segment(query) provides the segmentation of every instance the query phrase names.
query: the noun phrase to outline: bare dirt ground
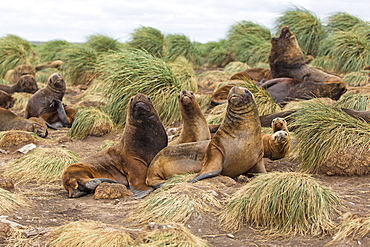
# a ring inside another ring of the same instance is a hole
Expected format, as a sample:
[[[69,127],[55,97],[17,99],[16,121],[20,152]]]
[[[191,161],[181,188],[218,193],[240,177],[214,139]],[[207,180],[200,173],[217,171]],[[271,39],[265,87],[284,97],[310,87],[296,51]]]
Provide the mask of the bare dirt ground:
[[[15,212],[6,214],[8,220],[18,223],[29,228],[50,228],[80,220],[92,220],[110,224],[124,225],[123,220],[131,209],[140,201],[130,197],[115,199],[96,200],[90,195],[84,197],[73,199],[68,198],[67,193],[60,183],[46,184],[27,183],[16,185],[16,192],[24,195],[30,205]],[[220,228],[217,218],[214,214],[205,213],[192,218],[185,224],[194,234],[203,238],[212,246],[314,246],[323,246],[332,240],[332,236],[328,235],[319,237],[305,236],[296,236],[288,238],[271,239],[264,235],[257,234],[250,225],[246,225],[240,232],[227,232]],[[349,212],[364,216],[370,214],[370,176],[352,177],[324,176],[318,174],[317,178],[320,183],[331,188],[344,200],[345,209],[342,213]],[[50,130],[47,138],[35,144],[39,147],[62,147],[77,153],[81,159],[95,153],[105,140],[119,141],[121,132],[111,133],[102,137],[89,136],[82,140],[72,140],[66,136],[68,129]],[[265,160],[268,171],[295,171],[297,164],[289,161],[273,161]],[[346,240],[333,246],[370,246],[370,236],[368,235],[361,239]],[[0,169],[6,163],[25,154],[10,153],[8,154],[0,154]],[[233,193],[241,184],[234,186],[224,191],[227,195]],[[226,234],[233,234],[233,237]]]

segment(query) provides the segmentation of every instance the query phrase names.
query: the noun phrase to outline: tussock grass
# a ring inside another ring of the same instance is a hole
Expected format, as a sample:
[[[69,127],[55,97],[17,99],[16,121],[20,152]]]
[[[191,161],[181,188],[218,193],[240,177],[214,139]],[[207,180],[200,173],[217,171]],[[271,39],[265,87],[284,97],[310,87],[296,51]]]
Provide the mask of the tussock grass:
[[[227,104],[222,104],[218,105],[213,108],[212,109],[208,115],[207,113],[206,119],[208,124],[211,124],[216,125],[221,124],[225,116],[226,112]]]
[[[197,76],[198,80],[198,85],[203,88],[208,89],[215,89],[221,83],[226,83],[230,82],[230,76],[225,73],[226,72],[220,71],[207,71],[202,73]]]
[[[250,68],[251,67],[247,64],[242,62],[236,61],[235,62],[231,62],[225,66],[224,70],[223,70],[226,74],[230,76],[234,75],[234,74],[245,70]]]
[[[62,56],[62,52],[67,48],[72,46],[74,45],[64,40],[52,40],[37,46],[36,48],[37,50],[37,54],[39,55],[41,62],[49,62],[57,60],[61,60]]]
[[[12,161],[6,164],[6,169],[3,176],[14,179],[16,183],[25,183],[31,181],[35,181],[39,183],[50,183],[60,181],[62,172],[67,165],[77,162],[79,160],[78,155],[71,151],[66,149],[58,148],[37,148],[32,151],[26,155],[18,159]]]
[[[341,96],[340,100],[336,102],[335,106],[339,108],[341,107],[343,108],[347,108],[359,111],[366,111],[370,110],[370,94],[369,94],[348,93],[347,93],[342,96]]]
[[[148,95],[151,99],[164,125],[180,120],[181,115],[178,107],[177,96],[182,89],[190,90],[177,79],[174,74],[168,66],[163,60],[154,57],[148,53],[140,50],[123,50],[103,57],[99,62],[98,70],[101,74],[101,80],[106,84],[105,93],[107,101],[103,111],[110,115],[114,123],[121,127],[124,125],[126,108],[130,98],[138,93],[142,93]]]
[[[227,44],[227,40],[226,39],[222,39],[218,41],[207,42],[204,46],[204,50],[203,51],[205,58],[206,67],[212,68],[223,67],[229,63],[229,62],[234,60],[233,56],[229,50],[228,49]]]
[[[155,227],[155,230],[146,232],[139,237],[137,242],[136,240],[137,246],[162,246],[185,247],[204,247],[209,246],[206,241],[198,237],[193,234],[184,226],[180,224],[174,223],[165,224],[161,225],[157,224],[151,224],[149,225]]]
[[[369,77],[368,73],[364,71],[364,72],[359,71],[357,72],[352,72],[347,74],[343,77],[343,81],[347,83],[350,86],[364,86],[369,84]]]
[[[175,76],[185,88],[189,88],[187,89],[195,94],[198,90],[197,78],[196,78],[192,63],[188,61],[185,57],[181,56],[179,56],[172,62],[168,62],[167,64]]]
[[[327,105],[320,101],[316,100],[302,102],[302,107],[298,109],[291,116],[293,120],[290,124],[295,130],[296,137],[298,142],[295,148],[299,155],[301,162],[298,170],[309,173],[315,173],[319,172],[321,166],[329,157],[340,150],[344,150],[350,146],[356,146],[358,155],[366,150],[370,147],[370,141],[369,124],[364,121],[355,119],[342,111]]]
[[[12,110],[20,110],[25,109],[29,99],[33,94],[27,93],[21,92],[23,93],[16,92],[11,96],[17,99],[15,103],[12,108]]]
[[[4,189],[0,188],[0,214],[4,214],[18,209],[21,208],[28,206],[28,204],[25,200],[25,199],[20,196],[9,191]]]
[[[48,246],[55,247],[62,247],[66,246],[75,247],[79,246],[82,247],[100,247],[123,246],[132,246],[134,242],[128,231],[121,227],[120,226],[104,224],[99,222],[93,221],[76,221],[78,222],[73,222],[54,228],[49,235],[49,242]]]
[[[279,33],[283,26],[289,26],[291,30],[295,35],[300,46],[302,50],[305,54],[310,54],[316,57],[320,44],[321,40],[326,37],[325,31],[320,19],[316,15],[305,8],[295,6],[290,8],[283,12],[281,16],[277,18],[276,23],[276,28]]]
[[[74,121],[72,125],[67,134],[69,137],[77,139],[83,139],[89,135],[96,136],[102,136],[109,133],[113,130],[114,126],[113,122],[107,114],[96,108],[89,107],[83,108],[78,110]]]
[[[203,113],[207,110],[210,105],[210,103],[211,95],[205,95],[195,94],[196,98],[197,101]]]
[[[327,30],[332,32],[339,31],[344,31],[351,30],[355,25],[360,24],[364,22],[359,18],[350,14],[343,12],[338,12],[329,16],[327,21],[326,28]]]
[[[87,85],[97,76],[95,69],[98,57],[98,52],[93,48],[85,44],[80,45],[74,45],[67,48],[63,51],[61,59],[63,61],[68,61],[63,64],[61,69],[63,76],[65,76],[67,84],[74,85],[84,84]]]
[[[212,187],[203,183],[199,182],[195,184],[191,184],[187,182],[194,177],[194,174],[175,176],[171,178],[161,187],[155,191],[138,204],[124,221],[131,222],[137,222],[137,224],[143,224],[151,222],[163,223],[170,222],[185,223],[192,215],[196,215],[202,212],[216,212],[221,206],[221,205],[217,198],[211,193]]]
[[[370,215],[362,216],[358,216],[351,214],[349,216],[345,218],[337,228],[337,232],[336,233],[333,237],[333,239],[328,245],[334,244],[342,241],[345,239],[350,237],[351,240],[356,239],[360,239],[364,237],[365,235],[370,233]]]
[[[332,221],[333,213],[339,209],[340,203],[340,199],[331,191],[327,188],[321,185],[313,178],[305,174],[290,172],[286,173],[272,172],[271,173],[261,174],[257,176],[250,182],[241,188],[231,196],[226,205],[221,211],[219,217],[221,223],[226,229],[234,231],[240,230],[243,225],[247,223],[251,224],[259,229],[263,233],[273,236],[305,235],[309,234],[314,235],[319,235],[333,228],[334,225]]]
[[[142,27],[135,29],[133,33],[131,33],[131,38],[128,44],[133,47],[133,48],[138,49],[145,51],[149,53],[153,56],[158,58],[162,58],[163,56],[164,36],[159,30],[152,27],[148,27],[142,26]]]
[[[117,51],[122,48],[123,48],[123,46],[118,40],[105,35],[99,34],[93,34],[95,35],[91,35],[87,38],[87,42],[85,44],[89,46],[95,50],[96,52],[100,53],[112,51]]]

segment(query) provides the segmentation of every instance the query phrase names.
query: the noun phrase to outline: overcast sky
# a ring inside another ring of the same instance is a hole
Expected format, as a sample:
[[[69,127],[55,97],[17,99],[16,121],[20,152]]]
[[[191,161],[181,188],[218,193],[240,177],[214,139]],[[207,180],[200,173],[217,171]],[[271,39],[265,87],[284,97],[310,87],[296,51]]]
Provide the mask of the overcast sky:
[[[306,8],[324,21],[327,16],[337,12],[345,12],[356,16],[365,21],[370,21],[370,0],[293,0],[289,1],[281,0],[260,0],[256,1],[246,0],[231,1],[227,0],[187,0],[183,1],[175,0],[70,0],[9,0],[1,2],[0,9],[0,38],[11,33],[29,41],[40,41],[65,40],[71,42],[85,42],[90,35],[99,34],[105,35],[123,42],[127,42],[134,29],[144,26],[156,28],[164,34],[184,34],[192,41],[202,42],[217,41],[226,37],[227,32],[232,25],[243,20],[252,21],[272,29],[276,18],[281,16],[283,12],[294,5]]]

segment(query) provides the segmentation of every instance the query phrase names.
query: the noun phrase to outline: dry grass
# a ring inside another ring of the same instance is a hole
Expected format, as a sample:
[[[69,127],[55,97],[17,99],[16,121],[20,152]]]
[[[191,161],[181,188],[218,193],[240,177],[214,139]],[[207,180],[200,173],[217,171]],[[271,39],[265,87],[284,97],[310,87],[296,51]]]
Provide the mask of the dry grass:
[[[129,233],[122,227],[113,225],[109,225],[94,221],[78,221],[74,222],[54,228],[49,235],[49,242],[48,246],[53,247],[63,247],[67,246],[72,247],[96,247],[129,246],[133,244],[134,242]]]
[[[38,148],[24,156],[18,159],[12,161],[6,164],[6,169],[4,173],[5,177],[14,179],[16,183],[23,183],[31,181],[35,181],[39,183],[50,183],[60,181],[62,172],[67,165],[77,162],[79,159],[77,155],[73,152],[69,150],[60,148]]]
[[[370,141],[369,124],[364,121],[356,119],[352,117],[340,110],[327,105],[320,101],[316,100],[306,102],[302,102],[302,107],[290,116],[294,119],[290,125],[295,128],[295,132],[298,142],[295,148],[299,155],[301,162],[299,170],[308,173],[316,173],[320,170],[320,166],[331,156],[336,154],[340,150],[344,150],[350,147],[357,147],[357,153],[361,153],[367,150],[370,146]]]
[[[163,224],[158,224],[152,223],[148,225],[155,230],[146,232],[139,237],[136,246],[162,246],[185,247],[204,247],[209,246],[206,241],[194,235],[184,226],[180,224],[175,223]]]
[[[87,108],[83,108],[78,110],[76,117],[68,133],[71,138],[82,139],[89,135],[96,136],[102,136],[109,133],[113,130],[114,125],[112,120],[111,120],[110,116],[96,108],[89,107]]]
[[[273,172],[259,175],[232,195],[227,204],[221,211],[220,216],[221,223],[227,230],[238,231],[246,222],[260,229],[259,230],[263,233],[273,236],[287,236],[299,234],[304,235],[308,234],[317,235],[324,233],[333,228],[332,218],[334,213],[338,208],[340,201],[338,197],[326,187],[322,186],[313,178],[305,174],[289,172],[285,173]]]
[[[185,223],[192,215],[196,215],[204,211],[211,212],[216,212],[221,206],[221,205],[217,198],[212,194],[212,187],[204,183],[189,184],[187,181],[194,177],[194,173],[189,175],[175,176],[172,178],[159,189],[154,192],[147,197],[135,207],[132,212],[125,221],[130,222],[136,222],[139,224],[143,224],[151,222],[163,223],[170,222]]]
[[[370,233],[370,215],[364,216],[358,216],[351,214],[350,213],[343,221],[340,225],[338,225],[336,234],[333,236],[333,240],[329,243],[329,245],[334,244],[343,240],[350,237],[351,240],[356,239],[360,239],[364,237],[366,235]]]
[[[221,124],[225,116],[226,112],[227,104],[221,104],[216,106],[215,106],[206,117],[207,123],[216,125]]]
[[[0,188],[0,214],[4,214],[15,210],[20,208],[28,206],[28,204],[25,200],[25,199],[20,196],[9,191],[4,189]]]

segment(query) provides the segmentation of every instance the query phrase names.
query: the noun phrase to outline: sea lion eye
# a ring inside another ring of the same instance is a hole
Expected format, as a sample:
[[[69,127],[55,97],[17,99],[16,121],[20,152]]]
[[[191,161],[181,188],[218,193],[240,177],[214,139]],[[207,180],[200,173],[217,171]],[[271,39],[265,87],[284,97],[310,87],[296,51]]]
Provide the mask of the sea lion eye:
[[[149,97],[146,98],[150,101],[152,99]]]
[[[190,92],[191,95],[194,95],[193,92]]]

